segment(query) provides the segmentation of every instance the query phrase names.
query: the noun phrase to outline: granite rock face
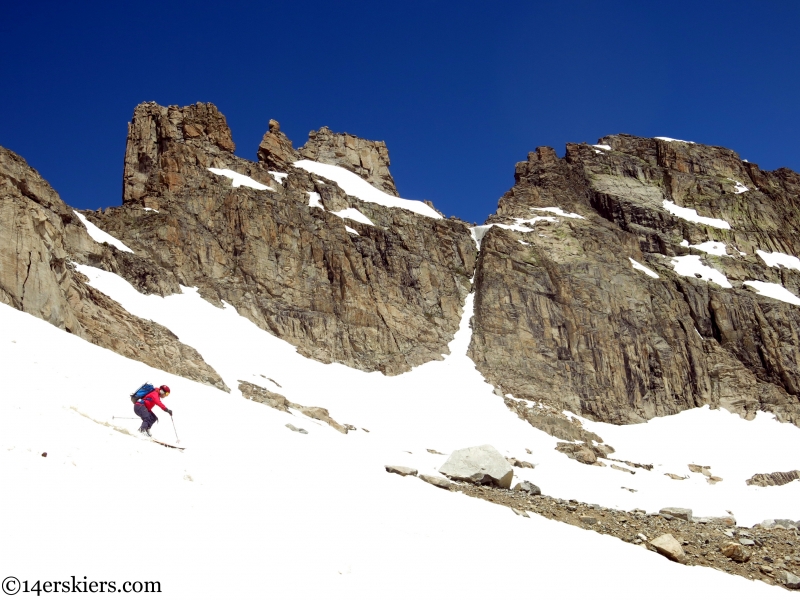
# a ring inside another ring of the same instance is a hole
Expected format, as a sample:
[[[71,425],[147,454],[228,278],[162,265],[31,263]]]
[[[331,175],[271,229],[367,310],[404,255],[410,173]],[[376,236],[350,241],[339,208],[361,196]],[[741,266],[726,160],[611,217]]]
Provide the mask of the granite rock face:
[[[618,135],[601,139],[598,145],[568,144],[564,159],[549,148],[539,148],[516,166],[514,187],[501,198],[496,213],[487,221],[475,278],[476,295],[470,355],[489,382],[506,393],[610,423],[633,423],[703,405],[722,406],[751,419],[757,410],[770,410],[781,419],[800,425],[800,361],[800,310],[791,304],[759,295],[745,281],[777,283],[800,296],[800,271],[767,266],[756,250],[799,255],[798,238],[786,224],[800,222],[800,176],[785,169],[765,173],[727,149],[680,142]],[[678,275],[674,262],[684,257],[727,276],[728,288],[708,280],[707,275]],[[674,206],[695,210],[698,215],[718,221],[693,222],[676,215]],[[711,240],[727,250],[723,257],[703,251]],[[634,267],[634,261],[650,269],[657,279]]]
[[[756,293],[761,284],[775,284],[800,297],[800,270],[783,255],[800,256],[800,175],[786,169],[766,173],[725,148],[616,134],[593,144],[568,144],[563,159],[552,148],[539,148],[515,167],[515,185],[500,200],[495,214],[473,232],[459,219],[438,219],[349,197],[335,182],[294,166],[303,158],[343,167],[396,197],[386,144],[320,129],[297,151],[273,119],[258,149],[258,163],[239,158],[224,116],[211,104],[165,107],[149,102],[136,107],[129,128],[123,177],[123,206],[81,214],[134,250],[133,254],[91,240],[79,219],[35,171],[10,151],[0,151],[0,300],[89,340],[157,367],[223,387],[218,375],[168,331],[137,319],[85,283],[72,261],[118,273],[144,294],[168,295],[193,285],[215,306],[227,302],[260,327],[289,342],[308,358],[394,375],[443,355],[458,326],[467,293],[476,291],[469,356],[509,409],[533,426],[594,452],[601,439],[563,411],[611,423],[634,423],[700,406],[724,407],[749,419],[762,409],[800,426],[800,307]],[[357,209],[371,224],[333,214],[346,209]]]
[[[289,139],[280,130],[280,125],[278,121],[274,120],[270,120],[268,130],[265,134],[259,146],[257,154],[260,163],[264,164],[269,168],[281,172],[287,171],[292,164],[300,158]]]
[[[756,474],[745,482],[749,485],[764,487],[785,485],[794,481],[800,479],[800,470],[792,470],[794,471]]]
[[[166,328],[128,313],[123,307],[85,283],[85,277],[75,270],[73,263],[104,265],[110,270],[119,270],[121,264],[129,267],[134,279],[140,277],[140,286],[148,288],[149,263],[135,256],[121,257],[125,253],[94,241],[73,211],[67,207],[48,183],[17,154],[0,147],[0,301],[47,321],[53,325],[95,344],[153,367],[227,390],[223,381],[195,350],[181,342]]]
[[[393,179],[389,171],[390,161],[387,147],[383,141],[375,141],[365,140],[346,133],[333,133],[328,127],[323,127],[317,131],[310,132],[308,142],[297,151],[302,158],[342,167],[358,175],[377,188],[393,196],[399,196]]]
[[[219,306],[223,299],[256,324],[296,346],[302,354],[324,362],[340,362],[361,369],[396,374],[444,355],[457,328],[477,256],[468,228],[460,221],[428,218],[406,210],[388,208],[347,196],[335,183],[290,165],[289,149],[275,121],[259,147],[259,164],[238,158],[224,118],[211,103],[178,108],[147,103],[136,107],[129,129],[124,172],[123,205],[101,213],[87,212],[87,218],[132,248],[181,285],[198,287],[202,295]],[[382,173],[379,149],[386,145],[344,136],[359,156],[375,156],[374,173]],[[355,207],[374,225],[344,219],[330,212]],[[327,160],[322,141],[316,144],[321,160]],[[231,172],[249,178],[240,185]],[[322,207],[308,205],[315,195]],[[286,178],[269,172],[280,167]]]

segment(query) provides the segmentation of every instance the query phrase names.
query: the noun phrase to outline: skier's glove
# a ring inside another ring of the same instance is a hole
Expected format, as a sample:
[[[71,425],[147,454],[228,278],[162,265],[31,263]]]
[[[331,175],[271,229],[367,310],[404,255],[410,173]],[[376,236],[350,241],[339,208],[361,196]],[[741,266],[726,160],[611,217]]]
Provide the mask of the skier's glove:
[[[173,415],[173,411],[171,409],[167,409],[166,412],[171,416]]]

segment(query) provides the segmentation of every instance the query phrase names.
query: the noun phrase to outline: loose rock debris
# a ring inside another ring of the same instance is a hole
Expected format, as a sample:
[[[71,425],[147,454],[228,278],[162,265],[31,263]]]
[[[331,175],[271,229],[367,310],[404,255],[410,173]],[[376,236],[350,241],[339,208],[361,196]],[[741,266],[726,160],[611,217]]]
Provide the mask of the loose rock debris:
[[[461,482],[450,481],[448,486],[439,486],[473,497],[512,508],[516,514],[527,517],[531,513],[603,534],[613,536],[647,550],[660,553],[670,559],[688,566],[705,566],[753,580],[760,580],[773,585],[781,585],[788,589],[800,589],[800,537],[796,528],[786,528],[775,521],[764,522],[771,530],[760,525],[750,528],[736,526],[734,517],[697,518],[687,509],[667,508],[665,512],[648,514],[644,510],[622,511],[576,501],[559,499],[544,495],[531,495],[521,490],[510,490]],[[429,477],[419,476],[428,482]]]

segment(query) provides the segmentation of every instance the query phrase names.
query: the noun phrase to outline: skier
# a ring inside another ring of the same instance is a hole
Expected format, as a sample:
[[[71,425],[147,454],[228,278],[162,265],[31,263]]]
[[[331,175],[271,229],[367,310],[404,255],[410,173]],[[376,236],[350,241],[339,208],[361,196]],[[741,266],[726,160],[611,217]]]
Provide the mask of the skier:
[[[167,385],[162,385],[158,388],[156,388],[146,395],[139,401],[134,404],[134,413],[141,418],[142,422],[139,431],[148,437],[152,437],[149,431],[152,426],[158,419],[152,410],[153,406],[157,405],[172,417],[173,411],[169,409],[162,403],[162,399],[170,394],[170,389]]]

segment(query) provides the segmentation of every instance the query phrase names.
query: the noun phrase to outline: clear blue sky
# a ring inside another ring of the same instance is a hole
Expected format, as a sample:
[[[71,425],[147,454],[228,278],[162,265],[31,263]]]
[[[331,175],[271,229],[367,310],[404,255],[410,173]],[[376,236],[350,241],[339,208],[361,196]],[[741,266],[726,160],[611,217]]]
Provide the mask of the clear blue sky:
[[[152,99],[163,105],[213,101],[227,117],[239,156],[255,160],[257,146],[270,118],[278,119],[295,146],[303,145],[310,130],[324,126],[388,143],[392,170],[402,197],[431,200],[445,213],[481,223],[496,207],[497,200],[513,183],[514,164],[539,145],[553,146],[561,156],[566,142],[591,142],[612,133],[673,137],[729,147],[766,170],[786,166],[800,172],[800,1],[680,1],[445,2],[406,0],[399,2],[156,2],[5,2],[0,20],[0,144],[20,154],[52,184],[70,206],[91,209],[119,204],[126,127],[136,104]]]

